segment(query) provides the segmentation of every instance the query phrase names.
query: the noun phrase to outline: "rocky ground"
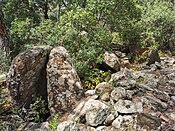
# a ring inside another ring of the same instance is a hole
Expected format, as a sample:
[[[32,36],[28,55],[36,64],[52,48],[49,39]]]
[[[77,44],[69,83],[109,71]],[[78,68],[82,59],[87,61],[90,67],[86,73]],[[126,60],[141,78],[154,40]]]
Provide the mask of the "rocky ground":
[[[171,131],[175,130],[175,58],[163,57],[161,59],[161,63],[156,62],[156,63],[149,66],[145,66],[141,65],[134,71],[126,68],[118,72],[113,74],[109,83],[104,82],[98,85],[97,85],[95,93],[91,90],[86,92],[86,95],[91,95],[87,99],[79,104],[72,114],[68,116],[69,120],[64,122],[59,125],[57,129],[60,130],[73,129],[78,130],[78,129],[82,130],[107,131],[149,131],[154,130],[167,131]]]
[[[67,55],[64,51],[63,55],[62,55],[56,51],[64,50],[63,47],[52,50],[51,53],[52,57],[49,57],[47,68],[47,78],[45,79],[50,81],[46,88],[50,93],[48,96],[48,101],[49,109],[52,116],[58,112],[63,113],[58,120],[58,125],[54,130],[61,131],[175,131],[175,58],[171,57],[159,57],[157,53],[150,54],[147,63],[136,66],[136,68],[132,69],[127,58],[121,53],[112,54],[106,53],[105,63],[117,72],[113,73],[109,82],[103,82],[97,85],[94,90],[88,90],[84,93],[85,96],[81,94],[82,99],[77,101],[76,96],[80,97],[79,93],[75,92],[83,92],[78,90],[78,89],[82,90],[80,81],[76,73],[71,65]],[[12,115],[7,118],[8,114],[1,116],[1,123],[5,123],[9,124],[14,122],[19,121],[20,125],[17,130],[44,130],[49,131],[52,130],[48,127],[49,119],[44,122],[39,124],[32,122],[25,122],[18,116]],[[13,74],[13,81],[19,74],[23,75],[23,79],[27,78],[26,73],[32,71],[21,72],[18,70],[17,74]],[[68,108],[70,103],[74,103],[67,113],[65,108]],[[7,84],[11,83],[11,78],[8,76]],[[3,130],[11,130],[11,128],[4,127]],[[13,65],[10,70],[17,70]],[[23,92],[24,90],[20,90],[20,94],[27,94]],[[18,84],[18,87],[24,87],[26,86]],[[14,90],[11,85],[8,89]],[[16,98],[11,93],[12,99]],[[25,101],[19,101],[19,103],[25,103]],[[4,83],[4,78],[0,83]],[[1,105],[4,109],[9,110],[6,108]],[[35,86],[31,86],[33,90]],[[36,57],[37,60],[39,52]],[[2,84],[1,87],[6,86]],[[63,100],[59,98],[60,96]],[[59,92],[56,90],[59,89]]]

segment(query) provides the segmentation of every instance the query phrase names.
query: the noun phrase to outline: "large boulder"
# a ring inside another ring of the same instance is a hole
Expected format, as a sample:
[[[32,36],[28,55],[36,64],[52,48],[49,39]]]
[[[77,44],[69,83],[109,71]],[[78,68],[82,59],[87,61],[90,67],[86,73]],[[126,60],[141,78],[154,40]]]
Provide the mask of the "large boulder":
[[[51,114],[59,113],[60,114],[71,111],[75,106],[77,102],[83,95],[83,88],[82,88],[80,79],[72,65],[70,58],[67,51],[64,47],[61,46],[53,49],[52,49],[49,57],[49,61],[47,65],[47,69],[48,87],[48,97],[49,109]]]
[[[70,130],[74,131],[78,130],[76,126],[76,123],[72,121],[65,121],[61,123],[57,126],[57,131],[72,131]]]
[[[23,52],[16,56],[13,60],[7,77],[7,86],[10,91],[10,94],[13,100],[15,105],[20,106],[24,106],[25,108],[29,108],[30,103],[31,104],[33,96],[36,94],[39,96],[40,96],[45,100],[47,100],[47,88],[46,71],[46,67],[48,59],[48,56],[51,49],[51,47],[47,46],[36,46],[38,47],[34,47]]]

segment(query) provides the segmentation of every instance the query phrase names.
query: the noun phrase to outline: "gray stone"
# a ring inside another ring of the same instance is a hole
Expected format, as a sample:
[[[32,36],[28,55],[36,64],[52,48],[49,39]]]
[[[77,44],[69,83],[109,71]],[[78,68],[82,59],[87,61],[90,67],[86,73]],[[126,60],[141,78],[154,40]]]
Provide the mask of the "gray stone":
[[[115,116],[112,112],[111,114],[107,116],[106,120],[104,122],[105,125],[110,125],[117,116]]]
[[[85,92],[85,96],[90,96],[95,95],[96,91],[97,90],[88,90]]]
[[[122,52],[118,51],[116,51],[114,52],[117,57],[121,57],[122,56]]]
[[[21,126],[21,123],[24,123],[24,121],[20,116],[11,114],[7,115],[8,114],[4,115],[2,115],[4,114],[0,115],[0,126],[1,124],[0,129],[2,131],[13,131],[17,129],[17,127]]]
[[[175,103],[175,96],[171,96],[171,101],[172,99]]]
[[[150,130],[148,131],[152,130],[156,130],[160,129],[161,123],[160,118],[159,118],[155,116],[150,115],[150,114],[141,113],[137,115],[137,123],[139,127],[140,125],[140,129],[143,130]]]
[[[109,107],[103,103],[97,100],[95,100],[91,99],[87,101],[84,106],[83,111],[87,113],[86,114],[85,116],[87,124],[91,126],[97,126],[103,123],[103,122],[107,117],[107,116],[109,113]]]
[[[152,91],[154,90],[150,87],[144,84],[138,84],[137,87],[145,90]]]
[[[106,127],[107,126],[100,126],[96,128],[95,131],[105,131]]]
[[[112,122],[112,126],[116,128],[120,129],[123,121],[123,117],[120,115]]]
[[[76,123],[75,123],[72,121],[65,121],[61,123],[57,126],[57,131],[72,131],[70,130],[75,131],[77,130]]]
[[[10,91],[10,94],[13,100],[15,105],[19,106],[23,106],[26,108],[28,108],[32,101],[32,95],[33,97],[36,93],[37,94],[42,97],[46,102],[47,100],[47,89],[46,70],[46,65],[48,60],[48,56],[51,49],[51,47],[47,46],[37,46],[39,47],[34,47],[23,52],[18,55],[13,59],[7,78],[7,86]]]
[[[128,114],[129,113],[133,113],[142,112],[143,110],[142,103],[140,102],[133,102],[129,100],[121,100],[121,99],[115,103],[114,108],[114,109],[120,113]]]
[[[77,130],[75,131],[87,131],[87,127],[88,129],[87,125],[81,124],[80,123],[76,123]]]
[[[158,52],[158,50],[156,49],[151,50],[148,54],[147,63],[147,65],[149,65],[153,64],[157,61],[158,62],[161,62]]]
[[[135,76],[133,71],[126,68],[122,69],[120,70],[122,71],[117,72],[112,74],[111,77],[110,82],[114,82],[114,83],[122,80],[129,79],[133,79]]]
[[[24,124],[20,125],[20,127],[18,127],[17,131],[23,131],[21,130],[30,131],[51,131],[50,126],[49,128],[49,123],[47,122],[39,123],[29,122],[25,122],[27,123],[22,123]]]
[[[3,74],[1,75],[0,76],[0,114],[3,112],[5,112],[11,108],[13,106],[11,105],[12,101],[10,95],[10,93],[7,87],[6,86],[6,76],[7,75]]]
[[[155,91],[153,93],[155,97],[163,101],[168,102],[170,99],[170,95],[169,97],[168,93],[157,90],[153,90]]]
[[[109,67],[109,69],[111,69],[115,71],[116,72],[120,70],[120,63],[118,57],[113,53],[111,53],[105,52],[104,57],[104,62],[105,66],[104,64],[105,67]]]
[[[123,80],[114,82],[115,87],[119,87],[118,86],[122,87],[126,89],[132,89],[136,88],[136,81],[135,80],[127,79],[125,80]]]
[[[127,92],[127,99],[132,99],[133,95],[137,92],[139,91],[131,90],[126,90]]]
[[[73,108],[75,108],[75,106],[78,100],[80,100],[83,96],[83,89],[81,85],[81,82],[78,75],[73,67],[72,63],[71,63],[69,55],[67,51],[64,47],[61,46],[53,49],[52,49],[50,54],[49,59],[47,66],[47,70],[48,88],[47,86],[48,94],[48,99],[49,109],[51,114],[55,114],[57,113],[61,114],[63,113],[72,111]]]
[[[165,102],[163,102],[160,100],[154,97],[149,96],[145,96],[146,100],[147,98],[150,105],[151,104],[155,109],[159,111],[163,111],[167,110],[168,106]]]
[[[83,101],[79,103],[77,107],[73,110],[73,113],[68,116],[68,119],[71,120],[76,120],[74,121],[78,120],[77,121],[79,120],[81,116],[85,115],[85,113],[87,112],[83,111],[84,106],[86,102],[87,101]]]
[[[108,88],[111,88],[112,86],[112,82],[102,82],[98,84],[95,88],[95,90],[102,91]]]
[[[101,96],[100,94],[100,99],[104,101],[109,101],[110,100],[110,96],[109,92],[104,92],[104,94],[103,92]]]
[[[6,81],[6,74],[0,74],[0,82],[4,81],[5,79]]]
[[[124,114],[123,119],[124,122],[133,123],[134,119],[132,115],[125,115]]]
[[[150,78],[146,80],[148,81],[145,82],[145,85],[153,89],[157,87],[158,85],[159,80],[155,78],[157,77],[154,75],[151,76],[150,74]]]
[[[126,98],[127,94],[126,90],[124,88],[120,87],[116,87],[111,93],[111,98],[117,101],[120,99],[122,99]]]

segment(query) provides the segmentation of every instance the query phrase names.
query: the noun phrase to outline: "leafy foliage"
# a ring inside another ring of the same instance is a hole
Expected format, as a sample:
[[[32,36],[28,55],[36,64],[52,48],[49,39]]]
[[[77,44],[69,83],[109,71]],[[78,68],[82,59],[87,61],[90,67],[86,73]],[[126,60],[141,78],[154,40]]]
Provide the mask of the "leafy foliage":
[[[46,108],[46,104],[44,100],[43,101],[41,97],[36,97],[34,101],[36,101],[34,103],[30,105],[30,109],[29,109],[32,114],[32,116],[34,120],[34,122],[40,122],[44,121],[44,115],[47,115],[48,111]]]
[[[98,84],[105,81],[108,82],[110,79],[110,73],[111,75],[110,71],[106,72],[98,69],[96,68],[93,69],[89,71],[91,72],[87,72],[86,75],[85,82],[84,83],[86,88],[89,89],[94,89],[96,86]]]
[[[132,57],[136,63],[145,61],[148,51],[141,55],[136,55],[133,57],[135,51],[139,48],[158,48],[162,50],[161,52],[168,52],[170,51],[175,54],[175,2],[172,0],[1,0],[0,5],[1,15],[3,14],[8,33],[10,39],[10,43],[12,43],[12,53],[14,57],[20,52],[27,48],[37,45],[49,45],[53,47],[61,45],[67,49],[72,59],[72,61],[79,75],[83,79],[85,87],[89,89],[94,89],[97,84],[103,81],[108,81],[111,72],[105,72],[101,70],[97,69],[97,65],[103,61],[103,55],[104,51],[111,51],[119,45],[123,48],[126,48],[125,53]],[[27,119],[31,117],[33,121],[39,122],[42,121],[42,116],[47,113],[45,102],[41,98],[37,98],[30,108],[31,116],[27,116],[25,113],[25,109],[18,109],[15,111],[22,116],[26,116]],[[10,60],[4,55],[4,52],[0,50],[0,73],[8,70],[8,64]],[[58,116],[55,116],[50,125],[53,130],[57,125],[56,120]],[[144,78],[139,78],[138,81],[141,82],[145,80]]]
[[[7,72],[8,72],[10,60],[11,59],[7,58],[3,51],[0,49],[0,73]]]
[[[52,121],[49,122],[49,127],[50,127],[52,131],[55,131],[57,128],[58,124],[57,120],[59,115],[57,114],[55,115],[54,116],[52,120]]]
[[[155,45],[162,48],[167,49],[173,46],[174,47],[175,36],[174,27],[175,23],[174,8],[172,1],[154,0],[123,0],[83,0],[73,1],[66,0],[62,1],[52,0],[43,1],[33,0],[22,1],[12,0],[8,0],[2,2],[7,25],[9,28],[11,40],[13,43],[13,51],[16,54],[28,47],[35,45],[48,45],[55,46],[62,45],[66,47],[70,53],[74,64],[80,76],[84,76],[87,71],[102,60],[102,55],[105,50],[111,50],[111,44],[114,43],[116,44],[121,43],[129,47],[131,53],[136,46],[147,47]],[[15,13],[11,13],[15,11]]]
[[[12,108],[12,113],[18,115],[25,121],[41,122],[42,122],[46,119],[45,118],[48,114],[48,109],[46,108],[46,104],[44,100],[40,97],[36,97],[36,98],[34,97],[33,99],[34,103],[32,104],[30,104],[30,108],[29,109],[25,109],[24,107],[21,108],[16,106]]]
[[[141,37],[140,42],[142,46],[147,46],[147,47],[157,44],[155,45],[159,46],[164,49],[172,49],[169,47],[174,47],[175,45],[174,41],[175,39],[175,34],[174,30],[175,26],[175,19],[174,12],[175,14],[175,9],[172,2],[170,1],[156,0],[148,2],[146,1],[148,0],[141,1],[139,5],[142,10],[143,14],[142,12],[141,20],[137,22],[136,27],[138,29],[140,29],[140,33]]]

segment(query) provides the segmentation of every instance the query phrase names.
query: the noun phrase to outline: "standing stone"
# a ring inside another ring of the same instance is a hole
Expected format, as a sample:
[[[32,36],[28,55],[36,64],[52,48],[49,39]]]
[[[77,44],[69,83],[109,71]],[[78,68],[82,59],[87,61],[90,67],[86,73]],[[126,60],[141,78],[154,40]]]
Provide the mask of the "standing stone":
[[[82,88],[80,80],[76,72],[71,63],[70,58],[67,51],[64,47],[61,46],[53,49],[52,49],[49,57],[49,61],[47,65],[47,69],[48,89],[48,99],[49,109],[51,114],[59,113],[60,114],[68,112],[73,110],[72,109],[75,107],[77,101],[83,96],[83,88]]]
[[[23,52],[18,55],[13,59],[7,78],[7,86],[10,91],[10,94],[13,100],[15,105],[19,106],[23,106],[26,108],[28,108],[32,101],[32,96],[36,94],[39,96],[40,96],[45,100],[47,100],[47,89],[46,70],[46,65],[48,60],[48,56],[51,49],[51,47],[47,46],[37,46],[39,47],[34,47]]]
[[[156,61],[159,62],[161,62],[158,52],[158,50],[156,49],[154,49],[148,53],[147,64],[148,65],[154,64]]]
[[[105,52],[104,57],[104,66],[108,69],[112,70],[112,71],[116,72],[120,71],[120,63],[118,57],[113,53],[111,53]]]

